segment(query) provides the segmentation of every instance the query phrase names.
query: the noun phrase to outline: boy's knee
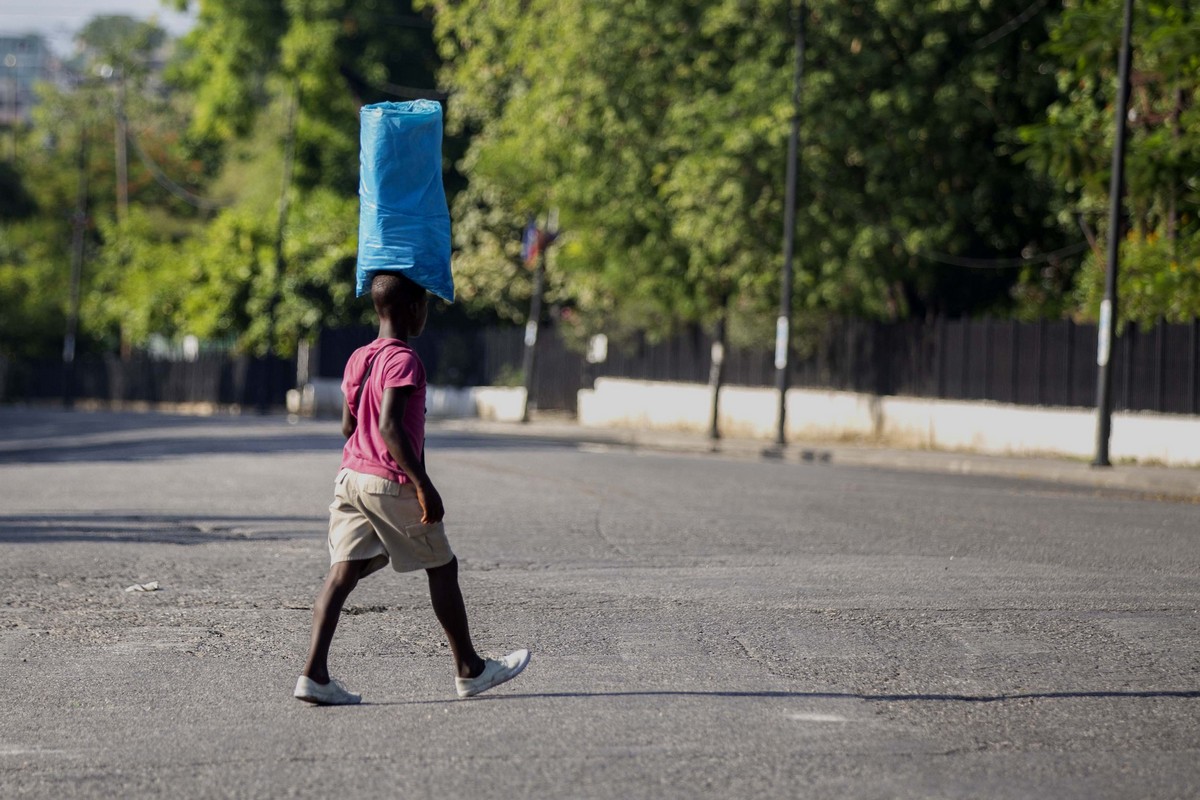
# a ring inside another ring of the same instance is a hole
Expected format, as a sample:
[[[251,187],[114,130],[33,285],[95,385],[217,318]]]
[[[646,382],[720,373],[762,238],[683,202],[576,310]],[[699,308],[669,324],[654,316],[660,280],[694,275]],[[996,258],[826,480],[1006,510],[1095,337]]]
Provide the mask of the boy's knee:
[[[456,557],[452,557],[450,561],[445,564],[437,567],[425,569],[430,578],[438,578],[451,576],[457,574],[457,569],[458,563]]]
[[[356,561],[344,561],[332,564],[329,571],[328,580],[330,584],[339,588],[353,589],[361,576],[364,562]]]

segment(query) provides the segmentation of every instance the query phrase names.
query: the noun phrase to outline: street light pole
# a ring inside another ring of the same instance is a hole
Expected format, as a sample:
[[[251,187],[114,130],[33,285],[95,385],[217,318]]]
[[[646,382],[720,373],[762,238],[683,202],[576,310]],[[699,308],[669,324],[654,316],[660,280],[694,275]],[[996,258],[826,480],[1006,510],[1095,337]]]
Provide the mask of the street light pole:
[[[88,132],[85,123],[80,132],[79,148],[77,157],[78,177],[76,209],[72,217],[72,242],[68,310],[62,355],[64,369],[63,404],[65,408],[73,408],[76,373],[75,364],[81,289],[81,280],[84,257],[88,192],[88,165],[87,156]]]
[[[551,208],[548,214],[545,230],[539,230],[532,217],[526,231],[532,238],[527,246],[536,248],[536,264],[529,316],[525,330],[522,369],[525,392],[522,407],[521,422],[526,423],[530,421],[529,409],[536,382],[536,353],[543,302],[547,250],[558,235],[558,208]]]
[[[8,115],[9,137],[9,160],[15,163],[17,159],[17,130],[21,115],[20,94],[20,60],[15,53],[10,53],[5,56],[4,63],[9,75],[9,97],[10,111]]]
[[[284,252],[285,232],[290,203],[290,194],[295,156],[297,114],[300,101],[300,91],[298,82],[294,80],[288,103],[282,182],[274,246],[274,273],[268,301],[267,315],[266,352],[264,360],[264,379],[259,401],[259,414],[269,414],[275,370],[277,327],[277,308],[280,301],[281,289],[287,264]]]
[[[1122,40],[1118,66],[1118,92],[1115,113],[1115,131],[1110,188],[1110,209],[1105,286],[1105,296],[1100,309],[1097,355],[1098,374],[1097,389],[1097,433],[1095,457],[1091,465],[1097,467],[1110,467],[1109,448],[1111,434],[1112,388],[1111,354],[1114,341],[1114,326],[1118,317],[1118,294],[1117,281],[1121,232],[1121,208],[1124,191],[1124,161],[1128,98],[1130,84],[1129,75],[1131,58],[1132,0],[1125,0]]]
[[[793,96],[793,113],[789,140],[786,179],[784,229],[784,261],[781,282],[780,308],[777,320],[775,350],[776,383],[778,392],[777,432],[775,443],[780,449],[786,445],[786,402],[790,349],[790,326],[792,310],[793,278],[793,262],[795,238],[796,196],[801,92],[805,43],[805,0],[800,0],[795,22],[795,54]]]
[[[522,371],[525,392],[523,401],[521,422],[526,423],[530,421],[529,408],[535,385],[536,353],[544,290],[546,250],[542,249],[537,256],[530,310],[525,330]]]
[[[124,67],[119,67],[116,71],[117,80],[116,89],[116,113],[114,139],[115,143],[117,218],[120,223],[128,219],[129,203],[127,140],[127,123],[125,110],[126,98],[126,77]]]

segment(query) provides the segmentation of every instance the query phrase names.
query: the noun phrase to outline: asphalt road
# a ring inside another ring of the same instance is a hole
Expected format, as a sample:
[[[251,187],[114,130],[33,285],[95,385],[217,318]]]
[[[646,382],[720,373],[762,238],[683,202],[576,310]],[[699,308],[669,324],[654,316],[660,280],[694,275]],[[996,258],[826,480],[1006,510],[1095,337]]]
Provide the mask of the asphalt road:
[[[1182,798],[1200,795],[1200,507],[1043,483],[663,453],[433,429],[428,463],[444,497],[476,642],[488,653],[529,646],[533,663],[517,680],[477,699],[455,700],[450,657],[428,603],[423,576],[378,573],[353,594],[330,660],[334,675],[365,697],[360,708],[313,708],[289,697],[306,649],[312,599],[326,570],[325,515],[341,448],[336,423],[0,409],[0,794],[6,797],[241,797],[772,798],[803,797]],[[157,580],[159,591],[127,594],[125,586]]]

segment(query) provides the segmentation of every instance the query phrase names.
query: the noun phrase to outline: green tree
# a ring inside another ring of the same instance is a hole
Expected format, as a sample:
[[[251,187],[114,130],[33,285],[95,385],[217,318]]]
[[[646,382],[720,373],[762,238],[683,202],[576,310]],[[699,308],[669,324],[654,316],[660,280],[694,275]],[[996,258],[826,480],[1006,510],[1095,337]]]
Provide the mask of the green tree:
[[[428,20],[414,13],[409,2],[385,3],[365,0],[198,0],[198,24],[181,42],[186,55],[171,74],[180,85],[193,91],[195,100],[192,133],[204,140],[226,144],[250,135],[262,117],[281,97],[299,96],[299,111],[296,135],[296,183],[302,189],[325,185],[349,196],[357,189],[358,141],[358,109],[363,104],[432,94],[437,61]],[[177,6],[191,5],[183,0]]]
[[[284,240],[284,272],[276,271],[276,221],[247,209],[233,209],[223,212],[190,243],[181,266],[190,286],[183,299],[182,324],[201,338],[236,341],[243,349],[260,354],[273,350],[281,354],[293,354],[299,341],[310,338],[323,325],[342,325],[360,321],[365,305],[353,303],[353,266],[356,253],[356,203],[327,189],[317,189],[291,208]]]
[[[552,253],[553,299],[574,303],[573,325],[592,327],[669,330],[674,324],[710,318],[736,282],[721,265],[709,271],[701,258],[691,259],[686,237],[689,224],[678,176],[669,170],[689,134],[673,130],[669,111],[699,72],[686,66],[703,39],[698,6],[680,3],[639,3],[616,7],[552,2],[513,4],[433,2],[443,56],[451,63],[446,78],[452,91],[451,126],[473,132],[472,145],[460,167],[471,179],[455,206],[458,277],[468,298],[478,298],[522,318],[529,285],[518,262],[518,236],[526,217],[559,207],[565,236]],[[679,220],[664,212],[667,202],[679,202]]]
[[[24,194],[23,213],[0,221],[0,329],[0,347],[6,355],[48,357],[60,352],[69,301],[72,226],[82,182],[89,200],[103,191],[111,199],[112,176],[112,120],[100,103],[101,92],[90,88],[74,93],[43,88],[43,102],[34,109],[32,127],[24,132],[20,150],[22,156],[13,179]],[[85,230],[85,253],[92,253],[96,241],[90,224]]]
[[[806,205],[801,211],[804,251],[807,303],[888,318],[934,313],[965,314],[1005,310],[1010,279],[1006,274],[972,272],[944,263],[936,254],[979,259],[1035,254],[1063,246],[1063,234],[1050,218],[1045,187],[1022,171],[1010,143],[1017,126],[1036,119],[1053,94],[1053,81],[1042,74],[1039,48],[1054,10],[1044,5],[1033,15],[1025,2],[974,3],[963,0],[914,6],[885,0],[844,4],[824,3],[814,8],[811,30],[814,63],[806,87],[804,142]]]
[[[69,270],[62,223],[52,218],[40,216],[18,223],[0,222],[0,356],[17,357],[52,357],[61,352],[66,306],[64,288],[67,284]]]
[[[49,145],[22,148],[31,154],[11,183],[30,188],[30,202],[13,204],[12,218],[32,204],[38,210],[36,221],[2,223],[16,226],[0,256],[0,283],[25,288],[44,281],[59,293],[28,292],[29,300],[49,301],[44,324],[28,324],[34,307],[13,303],[4,324],[34,332],[60,326],[67,298],[71,209],[75,208],[81,162],[87,175],[87,229],[81,328],[85,335],[106,345],[139,346],[153,336],[199,335],[260,352],[272,347],[285,353],[322,326],[356,318],[365,307],[351,298],[357,222],[358,105],[432,86],[435,61],[429,23],[403,5],[378,4],[367,0],[291,0],[279,3],[205,0],[199,4],[199,22],[167,69],[168,84],[147,65],[162,52],[162,30],[119,16],[97,17],[81,31],[82,54],[74,63],[82,77],[74,88],[45,90],[30,141]],[[130,213],[124,220],[116,215],[115,111],[122,94],[130,132],[128,184]],[[294,151],[294,172],[285,187],[285,148]],[[280,232],[279,207],[286,196],[289,210]]]
[[[199,0],[197,26],[182,42],[183,55],[169,75],[195,99],[189,133],[219,164],[208,191],[228,200],[227,207],[179,244],[178,265],[190,288],[166,306],[171,312],[153,324],[174,331],[235,342],[246,350],[289,352],[324,326],[360,319],[366,305],[353,299],[353,277],[357,238],[358,108],[365,103],[431,93],[436,60],[429,23],[406,4],[382,4],[367,0],[286,0],[260,3],[241,0]],[[289,210],[281,232],[278,207],[285,201]]]
[[[165,33],[155,26],[119,16],[94,18],[77,37],[83,49],[75,63],[78,79],[69,87],[42,86],[22,165],[25,183],[31,188],[46,225],[53,225],[62,244],[55,252],[25,259],[22,269],[60,277],[58,307],[64,314],[68,298],[71,231],[70,219],[79,200],[81,164],[86,177],[83,288],[81,331],[85,340],[112,345],[142,344],[150,334],[164,332],[146,328],[149,320],[160,320],[165,266],[174,262],[168,244],[180,242],[202,220],[201,211],[188,201],[189,193],[204,190],[205,165],[191,156],[190,144],[179,135],[185,104],[160,92],[152,65],[164,42]],[[127,118],[126,183],[129,204],[139,217],[126,225],[116,223],[121,170],[117,163],[120,112]]]
[[[779,0],[678,1],[605,7],[581,2],[424,0],[434,10],[454,124],[474,134],[462,168],[472,183],[455,208],[462,274],[496,302],[508,303],[509,283],[480,280],[491,273],[517,276],[511,242],[525,215],[557,204],[567,233],[552,265],[579,309],[610,326],[627,314],[640,327],[659,328],[718,317],[732,295],[735,313],[770,320],[780,261],[786,135],[792,111],[793,4]],[[1016,126],[1034,120],[1055,90],[1038,50],[1055,9],[1016,1],[981,4],[962,0],[915,6],[884,0],[809,3],[807,72],[803,91],[797,298],[809,314],[851,313],[888,318],[935,312],[966,313],[1007,306],[1011,278],[939,265],[932,255],[984,258],[1057,249],[1065,236],[1049,211],[1046,187],[1015,161],[1012,141]]]
[[[1120,244],[1119,309],[1121,320],[1150,324],[1160,318],[1182,322],[1200,314],[1200,138],[1200,9],[1189,3],[1149,0],[1135,4],[1126,169],[1128,230]],[[1044,51],[1053,58],[1060,97],[1049,106],[1043,120],[1020,129],[1030,170],[1050,178],[1058,186],[1057,209],[1063,227],[1082,227],[1094,245],[1077,277],[1067,310],[1082,318],[1095,319],[1103,293],[1105,263],[1103,242],[1112,234],[1107,227],[1122,4],[1114,0],[1071,0]],[[1043,287],[1030,275],[1027,291],[1035,297]]]
[[[153,22],[142,22],[126,15],[99,15],[91,19],[76,35],[76,42],[82,46],[82,53],[75,57],[81,72],[87,72],[98,66],[106,66],[113,71],[139,77],[147,74],[147,62],[167,40],[166,32]]]

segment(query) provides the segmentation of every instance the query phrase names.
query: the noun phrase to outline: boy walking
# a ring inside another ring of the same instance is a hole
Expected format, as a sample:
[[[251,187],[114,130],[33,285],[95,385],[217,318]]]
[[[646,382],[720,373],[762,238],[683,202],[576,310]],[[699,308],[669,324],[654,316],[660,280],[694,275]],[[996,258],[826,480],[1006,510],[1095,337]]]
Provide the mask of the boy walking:
[[[314,605],[310,652],[293,694],[300,700],[323,705],[356,704],[362,699],[330,678],[327,662],[328,652],[344,602],[359,580],[391,563],[397,573],[425,569],[434,613],[446,632],[455,663],[457,695],[463,699],[515,678],[529,662],[530,652],[521,648],[499,659],[481,658],[473,647],[457,575],[457,561],[444,532],[442,499],[424,468],[425,376],[423,365],[406,340],[424,330],[428,310],[426,290],[398,272],[375,272],[369,290],[379,319],[378,339],[353,353],[346,366],[342,387],[346,398],[341,427],[347,440],[330,510],[329,544],[331,568]]]

